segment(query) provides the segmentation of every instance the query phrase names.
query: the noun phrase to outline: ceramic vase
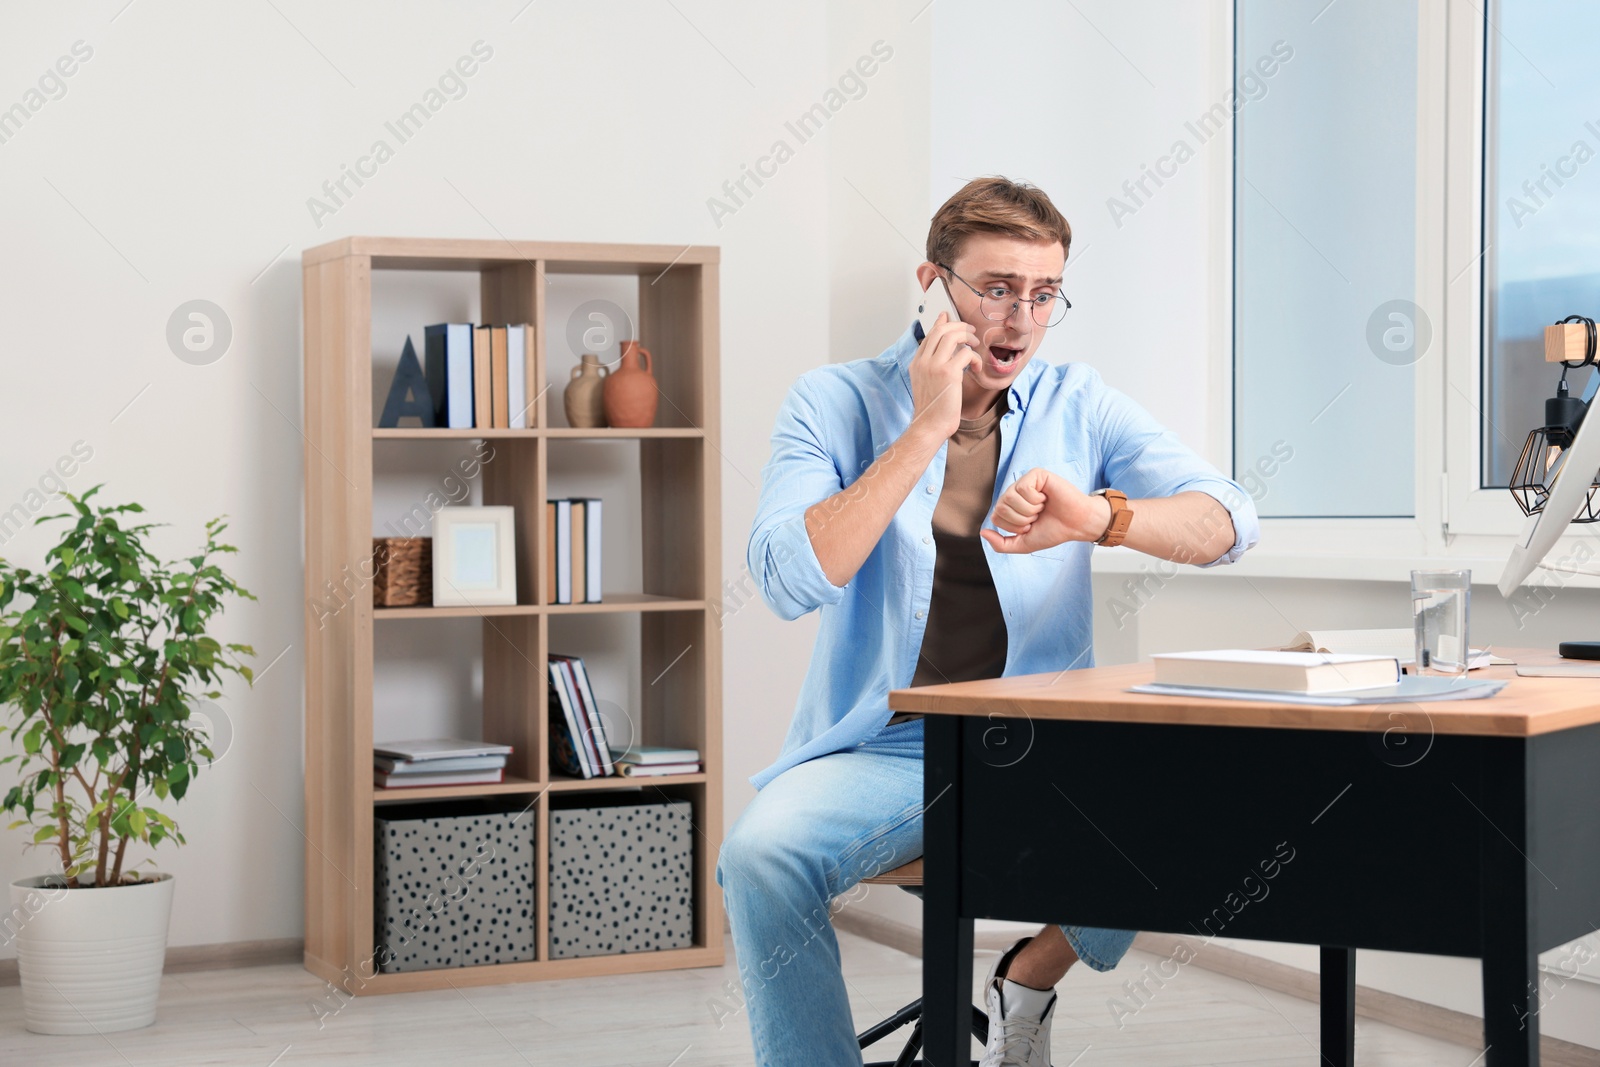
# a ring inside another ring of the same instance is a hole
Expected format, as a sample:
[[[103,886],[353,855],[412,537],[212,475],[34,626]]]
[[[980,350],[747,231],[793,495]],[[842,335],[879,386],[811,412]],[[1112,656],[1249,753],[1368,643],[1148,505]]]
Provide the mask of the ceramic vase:
[[[576,428],[597,428],[607,425],[603,394],[604,379],[608,376],[598,354],[584,353],[578,366],[572,368],[571,376],[563,394],[563,401],[568,424]]]
[[[172,876],[158,873],[135,885],[66,889],[59,877],[47,876],[20,879],[10,884],[13,923],[20,923],[15,939],[26,1029],[36,1033],[89,1035],[145,1027],[155,1020],[174,886]]]
[[[622,341],[622,353],[618,368],[605,377],[603,385],[604,409],[607,425],[614,427],[643,428],[653,426],[659,393],[656,381],[653,376],[651,354],[636,341]]]

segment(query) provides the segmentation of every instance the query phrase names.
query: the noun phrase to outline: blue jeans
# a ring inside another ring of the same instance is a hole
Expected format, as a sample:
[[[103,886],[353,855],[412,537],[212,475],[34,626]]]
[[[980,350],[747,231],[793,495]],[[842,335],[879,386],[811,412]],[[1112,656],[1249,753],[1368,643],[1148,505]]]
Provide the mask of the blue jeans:
[[[862,1064],[831,917],[833,903],[861,880],[913,860],[923,853],[923,720],[917,719],[887,726],[855,749],[823,755],[785,770],[763,788],[730,829],[721,848],[716,874],[729,916],[756,1056],[759,1066],[837,1067]],[[1113,968],[1132,943],[1134,932],[1062,925],[1062,930],[1080,959],[1099,972]]]

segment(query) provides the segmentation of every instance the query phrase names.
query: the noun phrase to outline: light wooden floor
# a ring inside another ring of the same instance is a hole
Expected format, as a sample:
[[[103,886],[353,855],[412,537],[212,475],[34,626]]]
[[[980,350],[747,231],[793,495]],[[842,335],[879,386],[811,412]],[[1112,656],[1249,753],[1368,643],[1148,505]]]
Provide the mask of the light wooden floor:
[[[724,968],[361,998],[348,1002],[319,1029],[311,1005],[325,992],[321,982],[294,965],[168,975],[164,980],[158,1023],[147,1029],[98,1037],[43,1037],[23,1030],[19,987],[0,988],[0,1063],[10,1067],[88,1063],[100,1065],[233,1065],[263,1067],[337,1063],[351,1067],[403,1067],[465,1063],[514,1067],[717,1067],[752,1064],[746,1019],[721,987],[738,976],[732,961]],[[1119,1029],[1106,1002],[1156,958],[1134,952],[1109,976],[1077,967],[1061,985],[1053,1036],[1055,1067],[1178,1067],[1182,1065],[1316,1065],[1316,1006],[1189,966],[1151,995],[1146,1006]],[[858,1028],[887,1015],[918,995],[919,960],[851,934],[839,935]],[[1470,1067],[1477,1053],[1368,1021],[1358,1030],[1358,1062],[1365,1067]],[[979,953],[974,976],[980,984],[994,954]],[[719,1028],[713,1011],[735,1009]],[[888,1040],[874,1052],[892,1059]]]

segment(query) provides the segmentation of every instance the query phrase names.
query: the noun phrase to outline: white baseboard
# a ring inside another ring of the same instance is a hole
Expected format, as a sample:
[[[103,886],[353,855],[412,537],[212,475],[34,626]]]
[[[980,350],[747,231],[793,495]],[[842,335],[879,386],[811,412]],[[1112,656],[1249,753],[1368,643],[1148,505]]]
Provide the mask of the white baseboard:
[[[1133,947],[1164,958],[1172,955],[1181,943],[1192,957],[1191,965],[1317,1004],[1320,999],[1320,979],[1316,973],[1190,937],[1140,933]],[[1482,1018],[1395,994],[1357,985],[1356,1015],[1477,1051],[1483,1051]],[[834,926],[920,958],[922,949],[921,929],[857,909],[843,909],[834,916]],[[1596,1049],[1541,1035],[1541,1062],[1548,1067],[1593,1067],[1596,1061]],[[1001,952],[1017,938],[1014,930],[977,930],[973,947]]]

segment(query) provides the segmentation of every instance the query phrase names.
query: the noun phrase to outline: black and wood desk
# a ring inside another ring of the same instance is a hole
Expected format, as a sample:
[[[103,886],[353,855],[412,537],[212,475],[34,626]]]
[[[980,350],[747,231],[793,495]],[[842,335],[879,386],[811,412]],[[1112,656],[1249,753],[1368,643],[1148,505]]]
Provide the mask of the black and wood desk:
[[[1537,954],[1600,929],[1600,680],[1516,678],[1512,667],[1486,668],[1473,676],[1513,678],[1490,700],[1359,707],[1327,707],[1148,696],[1124,691],[1151,678],[1149,663],[896,690],[890,708],[927,713],[925,758],[924,1022],[928,1064],[967,1065],[974,918],[1021,920],[1321,945],[1323,1061],[1336,1067],[1352,1065],[1356,948],[1482,958],[1487,1065],[1513,1067],[1538,1064]],[[1543,651],[1516,655],[1524,663],[1555,658]]]

